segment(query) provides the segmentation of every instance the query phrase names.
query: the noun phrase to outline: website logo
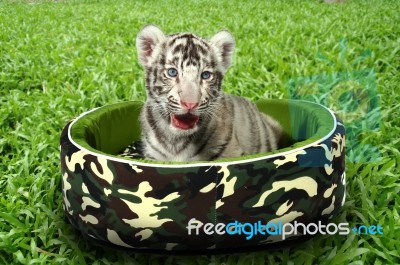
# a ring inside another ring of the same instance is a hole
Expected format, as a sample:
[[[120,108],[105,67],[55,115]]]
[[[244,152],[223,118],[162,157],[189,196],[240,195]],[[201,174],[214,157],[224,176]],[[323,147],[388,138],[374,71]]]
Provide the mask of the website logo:
[[[202,233],[208,235],[216,234],[221,235],[227,234],[230,235],[241,235],[245,236],[246,240],[249,240],[256,235],[268,236],[272,235],[279,236],[284,240],[290,236],[303,235],[314,235],[318,234],[327,235],[332,235],[336,234],[345,235],[352,233],[360,234],[381,235],[383,234],[383,228],[380,224],[369,226],[363,225],[356,227],[350,228],[349,223],[331,223],[325,224],[320,221],[317,223],[312,223],[304,224],[296,221],[293,223],[283,223],[280,221],[276,223],[272,222],[264,223],[260,221],[253,223],[241,223],[237,221],[234,221],[227,224],[221,223],[214,224],[212,223],[203,223],[193,218],[188,222],[187,229],[189,235],[199,235]]]

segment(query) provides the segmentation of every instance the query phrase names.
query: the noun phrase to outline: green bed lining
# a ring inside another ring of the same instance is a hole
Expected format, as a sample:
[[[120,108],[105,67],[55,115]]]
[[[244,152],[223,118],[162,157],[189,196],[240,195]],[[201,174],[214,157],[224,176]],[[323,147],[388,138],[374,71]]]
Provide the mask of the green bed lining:
[[[139,115],[143,103],[132,101],[130,102],[123,102],[105,106],[97,109],[86,114],[76,120],[70,129],[71,138],[78,144],[89,151],[121,159],[144,162],[164,164],[186,164],[189,162],[165,162],[142,159],[138,160],[127,158],[123,158],[117,155],[133,142],[140,139],[140,130]],[[310,102],[302,101],[278,100],[265,99],[256,102],[259,110],[270,115],[278,121],[282,126],[284,130],[284,136],[281,140],[279,149],[271,152],[244,156],[237,158],[230,158],[217,160],[212,162],[239,161],[287,151],[304,146],[328,135],[332,130],[334,126],[334,120],[330,112],[325,108],[321,106]]]

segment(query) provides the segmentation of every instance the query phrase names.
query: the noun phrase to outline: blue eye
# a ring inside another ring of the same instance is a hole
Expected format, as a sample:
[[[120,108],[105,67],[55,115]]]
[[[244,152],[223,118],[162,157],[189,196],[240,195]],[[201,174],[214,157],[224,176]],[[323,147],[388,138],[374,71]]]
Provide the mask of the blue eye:
[[[176,77],[178,73],[177,69],[173,68],[169,68],[167,71],[168,76],[172,77]]]
[[[211,77],[211,73],[209,71],[205,71],[201,73],[201,78],[205,80],[210,78]]]

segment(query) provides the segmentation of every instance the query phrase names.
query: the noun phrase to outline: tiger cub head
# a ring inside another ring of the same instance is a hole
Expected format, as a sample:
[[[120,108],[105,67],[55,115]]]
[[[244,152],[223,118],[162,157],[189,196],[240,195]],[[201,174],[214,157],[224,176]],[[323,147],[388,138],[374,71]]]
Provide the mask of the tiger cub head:
[[[189,134],[195,132],[211,118],[218,107],[222,93],[221,88],[222,79],[230,64],[235,44],[233,36],[227,31],[220,31],[209,40],[187,33],[183,33],[167,36],[156,26],[150,25],[143,28],[137,37],[136,42],[140,64],[145,68],[146,80],[147,101],[169,126],[172,131],[179,134]]]

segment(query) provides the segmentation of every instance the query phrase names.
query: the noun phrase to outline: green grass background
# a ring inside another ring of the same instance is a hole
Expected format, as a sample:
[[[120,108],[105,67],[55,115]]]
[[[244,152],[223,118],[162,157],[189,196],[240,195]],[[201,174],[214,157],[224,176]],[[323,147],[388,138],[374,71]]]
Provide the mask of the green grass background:
[[[400,92],[400,1],[380,0],[375,1],[349,0],[345,4],[328,5],[315,0],[301,1],[256,1],[223,0],[219,1],[96,1],[23,2],[0,1],[0,264],[212,264],[400,264],[400,227],[399,223],[400,159]],[[288,98],[287,81],[293,78],[344,71],[371,69],[375,71],[381,109],[379,130],[363,133],[360,140],[378,146],[382,160],[369,163],[347,163],[347,199],[343,211],[333,221],[369,225],[380,224],[384,229],[384,235],[318,236],[296,247],[278,250],[225,255],[183,257],[128,253],[96,247],[76,233],[63,219],[58,141],[61,130],[68,120],[89,109],[114,102],[145,99],[143,71],[138,64],[134,40],[139,30],[148,23],[159,25],[167,33],[190,31],[202,36],[211,36],[220,29],[228,28],[235,35],[237,47],[233,63],[224,82],[225,91],[253,99],[264,98]],[[339,40],[345,38],[348,42],[346,61],[353,62],[366,50],[370,50],[372,55],[353,65],[344,64],[340,54]],[[322,52],[333,64],[328,64],[317,59],[318,52]]]

